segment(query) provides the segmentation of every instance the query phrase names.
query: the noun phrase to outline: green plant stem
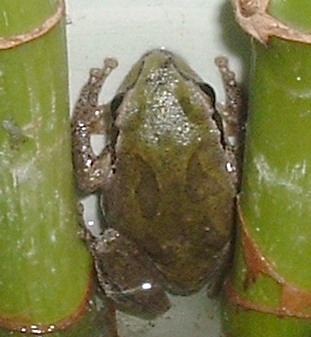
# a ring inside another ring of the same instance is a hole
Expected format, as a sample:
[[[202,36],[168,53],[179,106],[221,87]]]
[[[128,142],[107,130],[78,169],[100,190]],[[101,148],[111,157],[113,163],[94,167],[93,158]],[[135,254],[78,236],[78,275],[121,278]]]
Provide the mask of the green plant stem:
[[[311,154],[310,150],[311,138],[311,85],[311,46],[307,44],[283,40],[272,36],[266,47],[258,42],[253,42],[253,53],[249,83],[250,93],[243,175],[240,199],[240,226],[238,234],[235,262],[232,274],[227,283],[227,297],[224,302],[223,330],[227,336],[246,337],[278,337],[285,336],[306,337],[311,335],[311,269],[309,259],[311,255],[311,204],[309,198],[311,187]],[[295,28],[311,32],[310,18],[311,6],[310,1],[288,0],[286,1],[271,1],[269,7],[270,14]],[[248,249],[245,230],[256,248]],[[259,258],[254,263],[254,257],[257,252]],[[252,263],[247,258],[247,254],[251,254]]]
[[[70,127],[68,105],[67,61],[66,54],[65,27],[63,18],[61,23],[39,38],[10,49],[0,51],[0,229],[0,325],[6,329],[0,331],[0,336],[12,335],[7,329],[36,333],[52,331],[67,328],[63,331],[52,333],[51,336],[114,336],[113,322],[103,299],[100,306],[94,302],[92,263],[90,255],[78,234],[79,229],[71,159]],[[53,0],[2,0],[0,7],[0,37],[8,37],[28,32],[39,26],[56,11],[59,1]],[[16,331],[13,336],[21,334]],[[89,303],[93,297],[93,304]]]

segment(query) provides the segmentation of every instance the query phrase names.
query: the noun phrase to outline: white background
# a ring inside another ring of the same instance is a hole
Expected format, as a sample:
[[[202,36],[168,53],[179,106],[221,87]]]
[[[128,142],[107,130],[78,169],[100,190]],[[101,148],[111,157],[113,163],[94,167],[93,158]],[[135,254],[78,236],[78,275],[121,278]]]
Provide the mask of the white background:
[[[124,77],[131,67],[146,51],[156,48],[165,48],[182,56],[188,63],[204,80],[215,87],[217,96],[220,100],[224,99],[220,78],[214,63],[215,57],[219,55],[228,55],[231,68],[237,73],[240,80],[244,77],[243,68],[247,68],[248,50],[248,40],[234,21],[230,0],[67,0],[67,26],[69,67],[70,75],[70,97],[71,107],[77,98],[82,85],[87,78],[89,69],[93,67],[101,67],[104,58],[112,56],[118,59],[119,66],[112,74],[103,90],[102,103],[110,100]],[[173,297],[173,308],[162,318],[152,323],[118,314],[121,337],[166,337],[170,336],[189,337],[219,337],[218,303],[208,300],[204,291],[187,298]],[[87,221],[91,222],[96,219],[94,212],[94,198],[87,203],[86,216]]]

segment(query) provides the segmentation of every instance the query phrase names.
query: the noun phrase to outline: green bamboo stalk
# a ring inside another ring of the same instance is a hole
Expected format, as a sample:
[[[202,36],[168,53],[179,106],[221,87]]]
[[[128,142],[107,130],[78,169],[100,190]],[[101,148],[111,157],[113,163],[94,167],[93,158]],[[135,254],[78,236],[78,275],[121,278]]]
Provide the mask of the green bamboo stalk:
[[[79,228],[71,160],[70,123],[68,110],[68,89],[64,14],[62,9],[63,1],[57,0],[2,0],[0,6],[0,68],[0,258],[0,327],[0,336],[25,336],[25,332],[41,333],[53,331],[50,336],[115,336],[114,320],[104,300],[94,294],[92,264],[90,255],[78,234]],[[62,18],[60,23],[54,18],[60,14]]]
[[[311,250],[311,204],[309,195],[311,190],[311,70],[311,38],[308,34],[311,30],[311,2],[307,0],[298,0],[276,1],[271,0],[268,9],[268,13],[279,20],[274,32],[256,36],[266,45],[254,40],[252,61],[249,82],[249,111],[246,134],[244,163],[239,212],[239,227],[235,260],[232,274],[227,281],[226,286],[227,297],[224,301],[223,329],[226,336],[237,337],[280,337],[286,336],[305,337],[311,335],[311,266],[310,262]],[[291,26],[289,30],[284,32],[284,38],[280,38],[279,34],[283,29],[282,24]],[[251,15],[241,24],[247,28],[247,21],[252,19]],[[268,25],[269,20],[260,19]],[[295,29],[299,29],[301,33],[295,34]]]

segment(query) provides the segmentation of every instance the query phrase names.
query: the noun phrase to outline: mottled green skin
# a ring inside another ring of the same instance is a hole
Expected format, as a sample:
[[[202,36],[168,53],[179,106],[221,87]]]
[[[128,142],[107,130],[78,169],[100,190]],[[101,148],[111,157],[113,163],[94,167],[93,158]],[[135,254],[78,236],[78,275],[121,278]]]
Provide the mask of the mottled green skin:
[[[172,292],[185,294],[198,290],[205,282],[213,280],[213,275],[217,274],[228,253],[232,232],[235,189],[226,167],[227,161],[226,152],[220,141],[220,133],[212,116],[215,111],[210,96],[203,92],[197,83],[202,81],[179,59],[166,51],[153,51],[143,57],[127,77],[119,92],[126,93],[116,112],[115,126],[120,130],[115,145],[114,173],[107,176],[102,189],[102,202],[107,224],[125,233],[149,254],[167,281],[167,286]]]

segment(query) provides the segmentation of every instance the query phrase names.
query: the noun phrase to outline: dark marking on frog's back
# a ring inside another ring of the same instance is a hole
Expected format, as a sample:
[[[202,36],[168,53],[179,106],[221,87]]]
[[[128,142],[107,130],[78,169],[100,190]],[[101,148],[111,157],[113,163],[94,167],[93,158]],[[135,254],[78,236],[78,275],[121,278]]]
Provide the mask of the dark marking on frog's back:
[[[158,207],[160,194],[159,188],[155,173],[151,166],[139,156],[136,156],[137,165],[140,176],[139,182],[135,190],[136,198],[139,204],[140,209],[144,218],[151,219],[156,215]]]

